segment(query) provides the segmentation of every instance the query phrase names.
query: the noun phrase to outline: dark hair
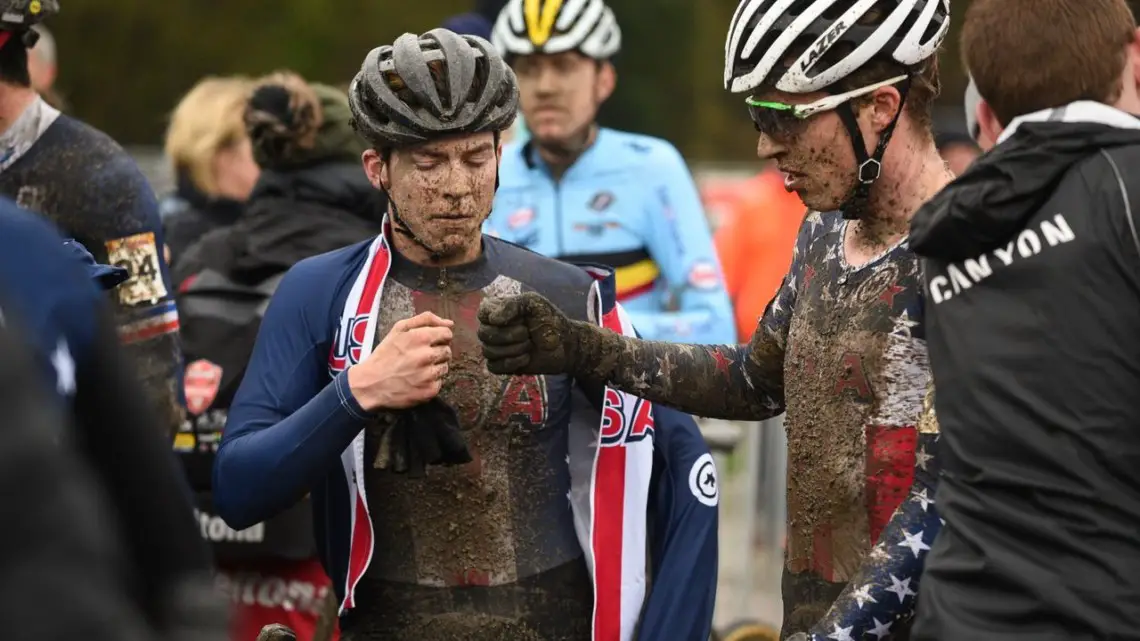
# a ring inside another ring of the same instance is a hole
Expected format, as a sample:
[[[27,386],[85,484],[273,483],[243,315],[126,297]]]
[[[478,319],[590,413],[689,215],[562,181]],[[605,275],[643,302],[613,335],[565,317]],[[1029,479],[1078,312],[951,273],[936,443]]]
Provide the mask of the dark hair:
[[[1004,124],[1019,116],[1081,100],[1113,103],[1121,96],[1121,77],[1126,65],[1126,47],[1135,37],[1136,22],[1125,0],[974,0],[967,9],[961,35],[963,57],[980,93],[992,109],[998,120]]]
[[[28,53],[22,33],[13,31],[0,49],[0,82],[11,85],[26,88],[31,86],[31,82],[28,67]]]
[[[301,76],[289,71],[280,71],[259,80],[244,111],[244,120],[258,166],[270,168],[288,163],[303,156],[315,146],[318,133],[323,121],[323,111],[318,97],[311,86]]]

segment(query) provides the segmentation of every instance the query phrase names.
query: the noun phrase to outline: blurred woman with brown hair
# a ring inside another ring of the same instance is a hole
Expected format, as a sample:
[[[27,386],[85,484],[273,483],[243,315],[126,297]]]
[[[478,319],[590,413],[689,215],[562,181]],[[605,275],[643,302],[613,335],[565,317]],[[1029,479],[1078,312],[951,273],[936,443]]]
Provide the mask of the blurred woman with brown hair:
[[[177,183],[175,192],[162,201],[161,206],[166,242],[170,252],[168,259],[173,265],[185,250],[207,232],[235,223],[259,175],[243,120],[244,112],[253,84],[250,79],[239,77],[207,77],[194,86],[182,99],[173,112],[166,135],[165,154],[173,169]]]

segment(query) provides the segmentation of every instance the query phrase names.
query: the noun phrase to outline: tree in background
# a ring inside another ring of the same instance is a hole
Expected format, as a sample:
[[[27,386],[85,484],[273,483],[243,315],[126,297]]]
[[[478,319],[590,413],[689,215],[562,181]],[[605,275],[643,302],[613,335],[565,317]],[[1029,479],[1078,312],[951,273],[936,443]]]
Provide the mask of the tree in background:
[[[272,4],[250,0],[117,0],[65,0],[60,15],[51,22],[61,58],[59,86],[70,99],[73,113],[128,144],[155,145],[161,140],[167,116],[178,98],[204,75],[258,75],[287,67],[317,81],[340,85],[353,77],[368,50],[405,32],[420,33],[438,25],[446,16],[474,9],[494,17],[506,0],[450,0],[335,3],[324,0],[278,0]],[[740,96],[730,96],[722,87],[724,36],[738,0],[610,0],[624,31],[623,52],[616,61],[620,79],[618,90],[601,114],[605,124],[671,139],[691,160],[753,160],[756,146]],[[943,57],[943,102],[959,105],[964,90],[955,25]],[[952,0],[955,16],[962,16],[968,0]]]

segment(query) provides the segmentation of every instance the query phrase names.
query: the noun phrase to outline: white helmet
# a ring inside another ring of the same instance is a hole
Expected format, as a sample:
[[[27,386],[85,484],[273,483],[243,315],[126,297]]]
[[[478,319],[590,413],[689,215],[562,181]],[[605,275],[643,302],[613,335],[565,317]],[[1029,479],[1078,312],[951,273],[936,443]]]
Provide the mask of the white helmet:
[[[509,0],[497,17],[492,33],[492,42],[504,57],[538,54],[554,54],[570,51],[577,51],[590,58],[604,61],[616,54],[621,47],[621,33],[611,8],[601,0]]]
[[[788,93],[808,93],[822,90],[848,76],[873,58],[888,57],[904,67],[912,67],[935,54],[949,27],[949,0],[742,0],[733,17],[726,41],[724,78],[725,88],[734,93],[751,93],[763,84]],[[836,45],[843,45],[839,59],[827,55]],[[787,60],[793,55],[798,55],[794,61]]]

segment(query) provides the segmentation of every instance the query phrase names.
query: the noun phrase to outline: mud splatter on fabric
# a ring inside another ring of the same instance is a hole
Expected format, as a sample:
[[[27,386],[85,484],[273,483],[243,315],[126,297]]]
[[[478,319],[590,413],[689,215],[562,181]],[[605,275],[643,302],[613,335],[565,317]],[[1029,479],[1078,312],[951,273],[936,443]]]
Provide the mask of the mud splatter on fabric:
[[[66,234],[81,242],[99,262],[125,267],[132,276],[112,293],[121,338],[162,421],[160,427],[171,440],[182,420],[180,394],[179,349],[177,339],[178,322],[167,267],[162,257],[162,232],[155,195],[135,163],[117,143],[103,133],[37,102],[25,113],[27,125],[12,129],[19,138],[0,141],[5,158],[0,160],[0,193],[26,208],[46,216]]]
[[[923,322],[923,295],[919,262],[903,240],[858,268],[846,264],[842,248],[848,223],[837,213],[809,215],[798,237],[792,267],[748,346],[695,346],[631,340],[557,317],[547,304],[534,298],[488,304],[483,315],[510,317],[509,304],[527,305],[525,333],[536,347],[515,363],[522,372],[570,371],[688,413],[719,418],[760,420],[787,410],[785,425],[788,435],[788,544],[783,590],[785,613],[783,635],[809,631],[833,639],[862,639],[864,634],[906,640],[923,558],[941,523],[932,507],[937,475],[937,424],[929,404],[930,377]],[[483,331],[509,333],[515,330],[487,325]],[[514,371],[508,357],[502,369]]]
[[[467,641],[510,639],[541,641],[589,641],[591,634],[594,589],[575,531],[569,499],[568,436],[573,386],[568,376],[497,376],[487,371],[478,340],[476,313],[482,300],[538,288],[576,318],[586,319],[590,279],[583,272],[581,288],[571,292],[542,289],[541,274],[535,273],[524,282],[515,266],[490,264],[485,253],[471,265],[438,269],[420,267],[396,254],[382,296],[377,324],[378,340],[398,321],[428,310],[453,321],[452,361],[440,397],[456,410],[474,461],[459,467],[430,467],[425,478],[415,479],[374,468],[366,470],[366,489],[374,508],[375,557],[358,589],[357,604],[344,623],[352,639]],[[366,450],[375,451],[378,429],[366,432]]]

